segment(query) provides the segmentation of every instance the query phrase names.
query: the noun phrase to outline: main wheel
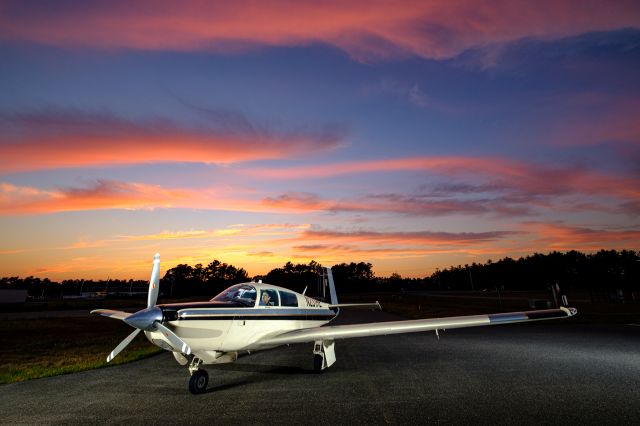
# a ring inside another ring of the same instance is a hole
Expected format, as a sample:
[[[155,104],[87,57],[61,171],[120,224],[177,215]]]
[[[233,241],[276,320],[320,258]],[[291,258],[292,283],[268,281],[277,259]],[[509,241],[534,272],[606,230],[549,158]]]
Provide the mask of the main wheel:
[[[208,378],[209,380],[208,374],[205,370],[199,369],[193,373],[189,381],[189,389],[192,394],[200,394],[206,391],[208,383]]]
[[[316,354],[314,356],[314,371],[317,373],[321,373],[323,370],[324,359],[322,355]]]

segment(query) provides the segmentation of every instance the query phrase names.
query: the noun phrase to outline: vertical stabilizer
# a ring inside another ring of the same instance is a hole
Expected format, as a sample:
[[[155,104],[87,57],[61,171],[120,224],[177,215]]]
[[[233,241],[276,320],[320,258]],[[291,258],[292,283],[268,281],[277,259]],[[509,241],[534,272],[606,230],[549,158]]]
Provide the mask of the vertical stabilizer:
[[[338,305],[338,301],[331,269],[330,267],[325,267],[327,268],[323,268],[324,272],[324,278],[326,281],[325,285],[328,286],[330,294],[330,304],[334,305]]]

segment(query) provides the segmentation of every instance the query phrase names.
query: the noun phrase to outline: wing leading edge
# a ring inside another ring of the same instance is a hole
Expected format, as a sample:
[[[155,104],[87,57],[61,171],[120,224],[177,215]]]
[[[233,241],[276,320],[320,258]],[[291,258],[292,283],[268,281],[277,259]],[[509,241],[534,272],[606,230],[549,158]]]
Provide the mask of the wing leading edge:
[[[428,319],[398,321],[332,326],[317,327],[297,330],[270,337],[260,342],[265,346],[343,339],[371,336],[429,331],[440,329],[449,329],[512,323],[571,317],[578,312],[575,308],[562,307],[557,309],[478,315]]]

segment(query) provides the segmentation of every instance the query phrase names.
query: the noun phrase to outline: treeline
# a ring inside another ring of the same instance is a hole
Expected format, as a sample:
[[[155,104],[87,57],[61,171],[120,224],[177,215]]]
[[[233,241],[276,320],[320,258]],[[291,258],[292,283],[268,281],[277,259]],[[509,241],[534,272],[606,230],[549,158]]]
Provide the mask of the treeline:
[[[371,263],[343,263],[331,266],[338,292],[409,291],[413,290],[434,291],[493,291],[546,290],[552,285],[558,284],[563,291],[581,289],[603,294],[619,291],[640,291],[640,252],[629,251],[603,250],[592,254],[586,254],[576,251],[535,254],[517,259],[506,257],[498,261],[454,266],[441,270],[436,270],[432,275],[422,278],[404,278],[395,273],[388,277],[375,277]],[[265,274],[250,278],[244,269],[215,260],[205,266],[199,263],[194,266],[182,264],[167,270],[160,283],[160,291],[165,297],[178,298],[197,296],[211,297],[233,284],[253,280],[279,285],[300,292],[306,290],[309,295],[319,295],[322,291],[319,280],[322,265],[314,261],[307,264],[294,264],[290,262]],[[59,283],[34,277],[20,278],[0,278],[0,286],[7,288],[27,288],[29,296],[39,298],[57,298],[89,292],[121,293],[132,292],[145,292],[148,282],[141,280],[66,280]]]
[[[580,289],[606,293],[621,290],[640,290],[640,252],[629,251],[603,250],[592,254],[586,254],[576,251],[535,254],[517,259],[506,257],[498,261],[454,266],[441,270],[436,270],[432,275],[422,278],[404,278],[396,272],[387,277],[377,277],[373,272],[371,263],[343,263],[331,266],[338,292],[413,291],[417,290],[434,291],[507,291],[546,290],[552,285],[558,284],[563,291]],[[318,276],[323,266],[314,260],[307,264],[295,264],[288,262],[282,267],[273,269],[264,275],[254,276],[253,279],[282,286],[301,292],[307,287],[307,294],[318,294],[321,290]],[[224,289],[229,283],[246,281],[248,278],[244,269],[239,269],[240,275],[230,274],[235,280],[219,276],[214,280],[208,279],[195,280],[201,294],[213,294]],[[185,283],[197,276],[198,264],[194,269],[187,265],[179,265],[167,272],[163,281],[170,277],[173,283]],[[237,271],[233,266],[223,264],[232,271]]]
[[[148,281],[142,280],[120,280],[116,279],[100,280],[70,279],[59,282],[52,281],[48,278],[42,278],[29,276],[24,278],[14,277],[8,277],[0,278],[0,288],[21,289],[27,289],[27,294],[30,298],[45,299],[58,299],[64,296],[78,296],[89,293],[107,293],[111,292],[128,293],[148,292]]]
[[[489,261],[483,264],[460,265],[443,270],[438,270],[426,281],[430,288],[445,290],[482,290],[486,289],[525,290],[543,290],[557,283],[563,290],[578,289],[597,291],[640,290],[640,252],[628,251],[602,250],[592,254],[585,254],[577,251],[561,252],[554,252],[547,254],[536,254],[515,260],[507,257],[496,262]]]
[[[173,297],[200,296],[208,296],[217,294],[232,284],[251,280],[274,284],[302,293],[306,290],[305,294],[316,296],[322,293],[320,278],[322,265],[315,261],[311,261],[307,264],[295,264],[288,262],[280,268],[276,268],[263,275],[259,275],[249,278],[245,270],[215,260],[205,267],[201,263],[194,266],[182,264],[168,270],[161,281],[161,293]],[[332,267],[334,279],[342,292],[363,291],[368,291],[386,279],[374,277],[371,263],[359,263],[343,263]]]

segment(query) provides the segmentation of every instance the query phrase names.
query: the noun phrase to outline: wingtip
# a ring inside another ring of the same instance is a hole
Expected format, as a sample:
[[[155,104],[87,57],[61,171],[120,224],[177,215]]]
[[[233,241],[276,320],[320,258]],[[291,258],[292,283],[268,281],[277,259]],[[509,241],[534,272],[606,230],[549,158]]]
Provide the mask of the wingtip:
[[[563,306],[559,308],[566,313],[568,317],[574,316],[578,313],[577,309],[572,307],[565,307]]]

